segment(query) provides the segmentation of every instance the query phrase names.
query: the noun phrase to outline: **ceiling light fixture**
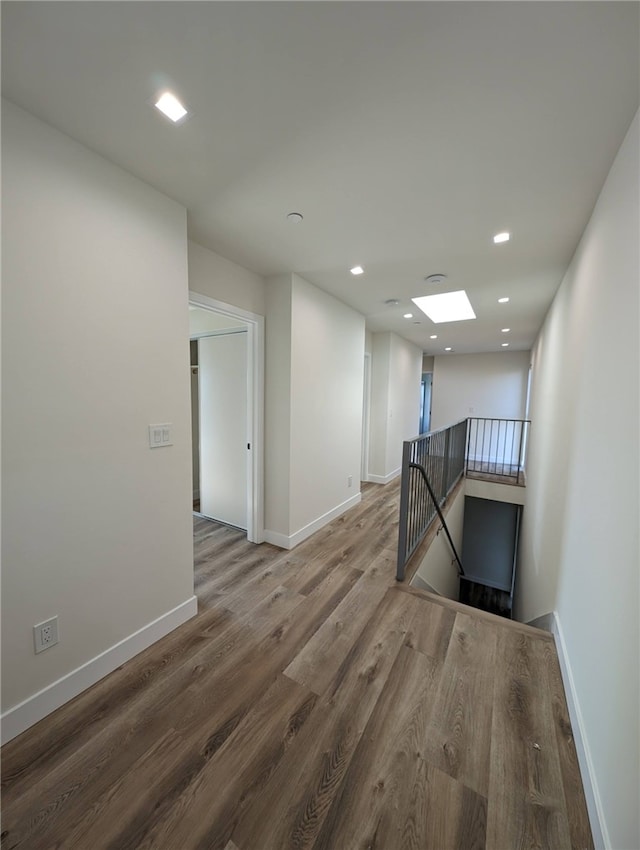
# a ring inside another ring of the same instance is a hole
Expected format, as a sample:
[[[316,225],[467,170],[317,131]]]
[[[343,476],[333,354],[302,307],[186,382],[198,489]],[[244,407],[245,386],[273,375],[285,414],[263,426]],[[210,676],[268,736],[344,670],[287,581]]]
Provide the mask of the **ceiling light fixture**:
[[[437,335],[435,334],[434,334],[430,336],[430,339],[437,339]]]
[[[303,221],[303,215],[298,212],[290,212],[287,216],[287,220],[293,223],[299,223]]]
[[[496,244],[507,242],[510,240],[510,232],[502,232],[497,234],[493,238],[493,242]]]
[[[413,314],[411,313],[405,313],[403,317],[406,319],[410,319],[413,318]]]
[[[187,115],[187,110],[173,94],[169,92],[164,92],[155,103],[155,107],[172,121],[176,123]]]
[[[509,343],[502,343],[501,346],[504,347],[508,347],[509,345]]]
[[[412,298],[413,302],[435,323],[463,321],[477,318],[464,289],[454,292],[444,293],[436,295]]]
[[[509,297],[502,297],[498,299],[498,303],[505,303],[509,302]]]
[[[446,346],[445,351],[448,352],[452,351],[452,348],[451,347],[447,347]]]
[[[510,328],[502,328],[501,331],[502,333],[506,333],[510,332]]]
[[[360,266],[359,265],[350,269],[351,274],[355,275],[359,275],[363,274],[364,269]]]
[[[438,284],[442,283],[447,279],[447,275],[443,273],[434,273],[425,277],[425,282],[432,284]]]

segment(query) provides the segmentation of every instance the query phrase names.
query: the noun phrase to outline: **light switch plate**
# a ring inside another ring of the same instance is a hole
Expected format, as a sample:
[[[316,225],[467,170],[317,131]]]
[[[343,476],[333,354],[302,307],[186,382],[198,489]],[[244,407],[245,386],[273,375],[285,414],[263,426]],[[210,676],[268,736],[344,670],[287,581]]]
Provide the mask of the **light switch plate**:
[[[149,436],[149,444],[150,448],[164,447],[165,446],[173,445],[172,432],[172,423],[163,423],[161,424],[151,424],[148,426]]]

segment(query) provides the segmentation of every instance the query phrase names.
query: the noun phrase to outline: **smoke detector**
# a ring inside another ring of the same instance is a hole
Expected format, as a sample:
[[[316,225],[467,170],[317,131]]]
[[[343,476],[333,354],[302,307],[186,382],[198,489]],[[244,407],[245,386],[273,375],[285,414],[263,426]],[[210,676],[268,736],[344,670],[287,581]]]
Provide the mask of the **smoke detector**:
[[[396,306],[400,303],[398,299],[390,298],[392,299],[387,299],[384,303],[389,306]]]
[[[430,284],[434,285],[443,283],[447,279],[447,275],[443,273],[436,273],[425,277],[425,281]]]

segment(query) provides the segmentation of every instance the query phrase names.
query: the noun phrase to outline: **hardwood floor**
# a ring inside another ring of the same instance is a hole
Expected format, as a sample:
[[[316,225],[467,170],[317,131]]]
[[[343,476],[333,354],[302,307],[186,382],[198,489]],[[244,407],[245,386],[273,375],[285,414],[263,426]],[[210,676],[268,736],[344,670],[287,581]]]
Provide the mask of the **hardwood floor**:
[[[195,578],[199,615],[2,749],[3,818],[2,849],[47,850],[51,848],[169,850],[301,850],[507,850],[539,848],[584,850],[593,846],[554,644],[550,635],[395,583],[398,486],[366,485],[362,503],[288,553],[267,544],[252,546],[235,530],[199,519],[195,521]]]
[[[480,463],[476,462],[473,467],[465,469],[465,476],[469,478],[522,487],[526,487],[526,475],[525,471],[516,466],[503,465],[491,463]]]

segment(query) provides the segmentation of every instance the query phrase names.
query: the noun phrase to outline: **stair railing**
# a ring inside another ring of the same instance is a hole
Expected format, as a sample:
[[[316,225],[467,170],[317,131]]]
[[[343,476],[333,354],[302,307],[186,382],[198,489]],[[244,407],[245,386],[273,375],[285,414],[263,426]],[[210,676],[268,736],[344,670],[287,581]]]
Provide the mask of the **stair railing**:
[[[516,484],[524,484],[524,472],[528,438],[531,422],[527,420],[503,419],[472,417],[442,429],[421,435],[403,443],[397,570],[396,576],[399,581],[404,581],[406,565],[422,540],[436,515],[440,518],[456,558],[459,571],[463,575],[462,566],[440,509],[446,498],[462,475],[484,478]]]
[[[435,516],[441,514],[440,508],[453,488],[464,472],[467,423],[466,418],[455,424],[404,442],[403,449],[397,570],[397,580],[404,581],[406,564],[422,540]]]
[[[415,463],[411,463],[410,468],[418,470],[420,472],[435,507],[443,529],[445,532],[458,566],[458,574],[464,577],[465,573],[461,561],[450,533],[443,513],[424,469],[421,465]]]
[[[523,471],[530,424],[530,420],[471,417],[468,421],[468,430],[466,460],[466,474],[473,473],[496,476],[506,479],[512,479],[515,483],[520,482]]]

